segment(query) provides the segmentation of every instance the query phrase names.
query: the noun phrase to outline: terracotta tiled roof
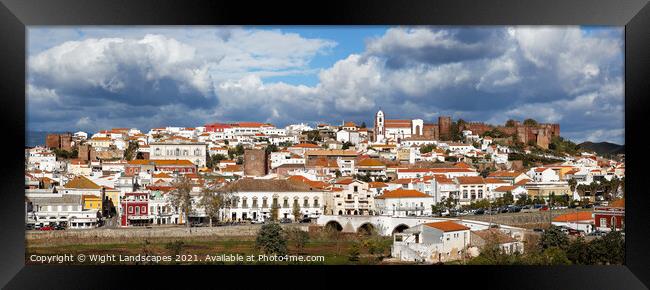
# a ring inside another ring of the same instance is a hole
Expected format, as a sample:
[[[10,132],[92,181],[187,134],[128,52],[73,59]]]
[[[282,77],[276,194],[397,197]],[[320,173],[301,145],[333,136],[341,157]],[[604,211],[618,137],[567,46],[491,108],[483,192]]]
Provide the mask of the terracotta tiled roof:
[[[299,144],[298,144],[290,146],[290,147],[301,148],[318,148],[322,147],[315,144],[309,143],[301,143]]]
[[[65,188],[87,189],[101,189],[101,186],[98,185],[89,179],[83,176],[77,176],[64,185]]]
[[[611,202],[612,203],[608,206],[611,207],[619,207],[624,208],[625,206],[625,199],[618,199],[618,200]]]
[[[451,232],[456,231],[469,230],[470,228],[454,222],[450,221],[442,221],[444,222],[439,222],[427,223],[423,225],[433,228],[435,228],[444,232]]]
[[[490,177],[513,177],[513,178],[518,176],[523,173],[515,171],[494,171],[496,172],[492,172],[487,176]]]
[[[376,166],[374,167],[381,166],[385,166],[385,164],[380,161],[376,159],[371,158],[367,158],[362,160],[356,165],[361,166]]]
[[[495,189],[494,190],[494,191],[499,192],[508,192],[513,190],[514,188],[515,190],[515,186],[501,186]]]
[[[382,188],[387,187],[389,186],[385,183],[381,182],[369,182],[369,187],[372,188]]]
[[[193,165],[195,164],[188,160],[160,160],[140,159],[135,159],[137,160],[132,160],[128,161],[128,164],[133,165],[150,165],[152,164],[158,166],[171,166],[169,165],[186,166]]]
[[[582,212],[569,213],[560,215],[553,218],[554,223],[555,222],[572,222],[589,220],[593,220],[592,212],[590,211],[580,211]]]
[[[496,178],[486,178],[484,179],[485,183],[490,183],[494,184],[501,183],[508,183],[510,182],[506,181]]]
[[[529,179],[523,179],[515,183],[513,184],[515,185],[524,185],[533,180]]]
[[[485,182],[483,178],[479,176],[462,176],[460,177],[456,177],[456,181],[457,180],[459,184],[485,184]]]
[[[398,189],[390,191],[385,191],[381,196],[377,196],[376,199],[397,198],[423,198],[432,197],[430,196],[417,190],[401,189]]]

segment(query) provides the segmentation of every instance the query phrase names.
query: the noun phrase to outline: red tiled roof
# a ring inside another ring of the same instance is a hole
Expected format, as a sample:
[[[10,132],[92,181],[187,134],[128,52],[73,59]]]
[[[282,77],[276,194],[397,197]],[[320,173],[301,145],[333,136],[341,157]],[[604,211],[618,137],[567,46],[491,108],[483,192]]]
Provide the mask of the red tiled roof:
[[[377,196],[376,199],[397,198],[423,198],[432,197],[430,196],[417,190],[401,189],[398,189],[390,191],[385,191],[381,196]]]
[[[461,184],[485,184],[485,182],[483,178],[479,176],[463,176],[459,177],[456,177],[456,180]]]
[[[445,221],[441,222],[436,222],[423,224],[426,226],[438,229],[444,232],[451,232],[456,231],[469,230],[470,228],[454,222],[450,221]]]
[[[573,222],[578,221],[593,220],[592,213],[591,211],[582,211],[580,212],[563,214],[555,217],[553,219],[554,222]]]

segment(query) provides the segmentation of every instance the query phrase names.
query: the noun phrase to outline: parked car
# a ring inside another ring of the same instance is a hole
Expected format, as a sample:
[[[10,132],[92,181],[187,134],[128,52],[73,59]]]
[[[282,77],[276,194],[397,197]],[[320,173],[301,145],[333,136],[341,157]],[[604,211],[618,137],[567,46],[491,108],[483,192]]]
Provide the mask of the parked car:
[[[533,231],[536,232],[542,233],[546,230],[539,228],[534,228]]]
[[[510,210],[506,207],[501,207],[503,208],[499,208],[499,213],[508,213],[509,211]]]
[[[43,226],[39,228],[39,230],[44,231],[49,231],[54,230],[54,227],[47,225],[48,226]]]
[[[592,236],[599,237],[605,236],[607,234],[606,232],[595,230],[597,231],[594,231],[588,234],[588,236]]]
[[[475,211],[474,214],[475,215],[482,215],[486,212],[485,211],[484,209],[479,209]]]
[[[521,210],[521,208],[517,206],[512,206],[508,207],[508,212],[513,213],[520,212]]]
[[[543,206],[538,210],[543,211],[548,211],[549,209],[549,207],[547,206]]]
[[[280,223],[292,223],[292,220],[289,218],[282,218],[280,221]]]
[[[300,220],[300,223],[311,223],[312,221],[312,219],[307,217],[308,218],[304,218]]]
[[[26,224],[26,230],[32,230],[36,229],[36,226],[33,224]]]
[[[54,226],[54,229],[57,230],[65,230],[66,228],[66,226],[61,224],[56,224],[58,225]]]

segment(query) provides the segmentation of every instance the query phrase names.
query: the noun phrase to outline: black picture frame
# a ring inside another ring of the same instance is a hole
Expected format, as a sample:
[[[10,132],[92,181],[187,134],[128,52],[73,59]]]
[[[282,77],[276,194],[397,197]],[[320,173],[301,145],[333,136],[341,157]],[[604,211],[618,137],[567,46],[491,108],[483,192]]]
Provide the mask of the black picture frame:
[[[137,285],[152,289],[154,284],[161,284],[167,288],[179,285],[187,289],[192,282],[208,282],[208,288],[222,287],[220,283],[233,282],[241,288],[268,287],[275,279],[279,287],[299,288],[379,285],[410,287],[423,283],[429,287],[451,287],[455,284],[465,287],[498,288],[645,289],[650,285],[649,268],[649,226],[648,195],[643,189],[641,170],[647,159],[643,144],[649,99],[644,97],[650,90],[650,8],[647,1],[584,0],[572,1],[553,0],[429,1],[339,0],[322,2],[228,1],[158,1],[152,0],[130,1],[67,0],[49,1],[21,0],[0,0],[0,95],[5,147],[1,166],[0,239],[2,254],[0,261],[0,284],[10,289],[53,288],[132,288]],[[194,266],[25,266],[24,216],[23,187],[25,125],[26,25],[221,25],[226,24],[247,25],[560,25],[608,25],[625,26],[625,127],[627,191],[631,193],[626,199],[626,256],[624,266],[503,267],[493,266],[451,266],[429,267],[420,266],[358,267],[339,266],[329,267],[248,267],[232,266],[216,267]]]

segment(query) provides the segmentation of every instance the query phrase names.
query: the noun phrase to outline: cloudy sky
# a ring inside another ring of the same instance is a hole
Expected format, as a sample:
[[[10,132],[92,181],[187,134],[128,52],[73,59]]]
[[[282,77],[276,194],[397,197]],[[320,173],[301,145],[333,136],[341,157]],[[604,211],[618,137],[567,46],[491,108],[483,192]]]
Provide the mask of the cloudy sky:
[[[135,127],[143,130],[166,126],[199,126],[209,122],[250,121],[270,122],[278,126],[301,122],[326,122],[336,124],[345,121],[366,122],[370,127],[375,113],[380,107],[389,118],[418,118],[435,122],[440,115],[499,124],[511,119],[535,118],[538,122],[560,122],[562,135],[574,141],[607,141],[622,144],[624,139],[623,27],[389,27],[373,26],[351,27],[230,27],[29,27],[28,34],[27,130],[46,131],[89,131],[117,127]]]

